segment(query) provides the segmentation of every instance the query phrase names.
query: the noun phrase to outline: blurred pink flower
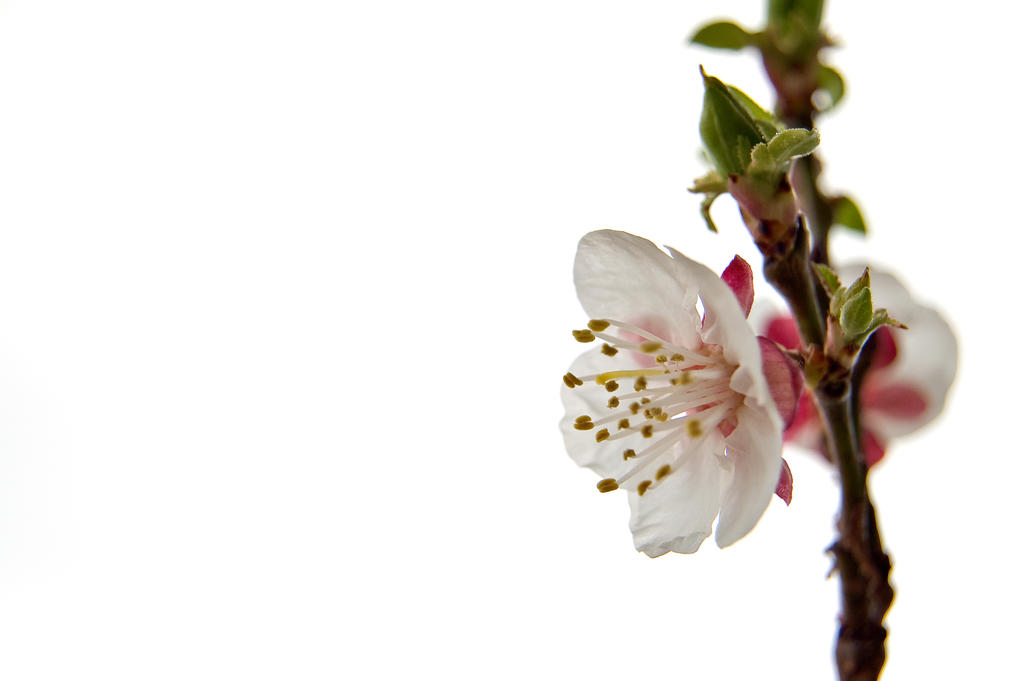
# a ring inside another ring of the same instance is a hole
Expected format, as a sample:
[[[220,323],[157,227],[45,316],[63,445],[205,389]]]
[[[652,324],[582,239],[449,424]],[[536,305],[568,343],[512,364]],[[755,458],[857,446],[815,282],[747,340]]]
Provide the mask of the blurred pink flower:
[[[892,275],[871,269],[872,296],[877,306],[887,308],[894,318],[907,325],[906,330],[883,327],[876,331],[864,350],[870,362],[863,374],[858,393],[862,448],[869,468],[883,458],[886,449],[894,438],[911,433],[933,420],[941,411],[956,372],[958,357],[957,341],[950,328],[938,312],[915,301],[903,285]],[[802,396],[795,417],[784,433],[785,441],[826,454],[827,450],[819,414],[809,391]],[[793,318],[784,314],[776,314],[766,322],[765,335],[788,349],[800,349],[800,340]],[[863,272],[863,267],[850,267],[839,270],[841,280],[851,280]]]

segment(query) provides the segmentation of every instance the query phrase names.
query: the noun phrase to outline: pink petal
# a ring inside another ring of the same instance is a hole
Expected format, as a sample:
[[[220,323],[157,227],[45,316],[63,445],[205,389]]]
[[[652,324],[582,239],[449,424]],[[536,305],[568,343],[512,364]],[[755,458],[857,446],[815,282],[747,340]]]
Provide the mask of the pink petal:
[[[768,325],[765,335],[769,338],[787,349],[794,350],[800,349],[802,345],[798,330],[795,321],[789,315],[780,315],[771,319]]]
[[[919,391],[910,385],[899,383],[884,384],[876,387],[873,381],[868,381],[863,388],[860,397],[860,402],[862,409],[868,409],[884,413],[887,417],[909,420],[921,417],[927,410],[928,405],[925,396]]]
[[[790,505],[792,499],[793,485],[793,478],[791,470],[785,459],[782,459],[782,465],[777,486],[774,493],[788,505]]]
[[[788,439],[789,434],[794,432],[800,429],[812,420],[818,422],[820,427],[818,412],[811,393],[808,391],[802,394],[799,401],[796,413],[791,423],[787,427],[786,434]]]
[[[861,435],[861,445],[864,455],[866,465],[869,468],[877,463],[884,457],[885,451],[881,443],[871,431],[863,429]]]
[[[749,316],[754,296],[752,271],[750,265],[737,254],[721,276],[722,280],[728,285],[735,295],[745,316]]]
[[[768,384],[769,389],[783,422],[784,429],[793,422],[804,386],[802,372],[792,360],[780,350],[779,346],[772,340],[763,336],[758,338],[762,362],[762,369]]]
[[[897,346],[892,332],[890,328],[886,326],[882,326],[874,332],[872,338],[875,345],[874,350],[871,356],[871,369],[879,369],[888,366],[896,359],[897,353]]]

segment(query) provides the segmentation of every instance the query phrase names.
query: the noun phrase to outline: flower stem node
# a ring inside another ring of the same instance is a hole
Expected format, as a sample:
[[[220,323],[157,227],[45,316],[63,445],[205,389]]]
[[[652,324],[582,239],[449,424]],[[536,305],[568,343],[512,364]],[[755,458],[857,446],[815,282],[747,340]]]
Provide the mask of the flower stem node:
[[[826,356],[839,361],[842,366],[848,369],[852,368],[863,346],[875,331],[885,325],[906,329],[905,325],[891,317],[886,309],[875,309],[872,299],[870,273],[868,268],[848,287],[842,286],[839,278],[827,265],[815,263],[815,272],[829,299],[829,314],[825,350]]]
[[[710,205],[725,190],[732,195],[740,206],[748,226],[762,251],[767,252],[779,243],[790,243],[797,214],[797,202],[788,178],[792,160],[812,153],[820,142],[818,131],[800,128],[786,129],[779,121],[740,90],[706,74],[702,68],[705,88],[704,105],[700,122],[700,133],[705,149],[716,170],[696,180],[691,192],[705,194],[700,210],[710,228],[717,231],[710,218]]]

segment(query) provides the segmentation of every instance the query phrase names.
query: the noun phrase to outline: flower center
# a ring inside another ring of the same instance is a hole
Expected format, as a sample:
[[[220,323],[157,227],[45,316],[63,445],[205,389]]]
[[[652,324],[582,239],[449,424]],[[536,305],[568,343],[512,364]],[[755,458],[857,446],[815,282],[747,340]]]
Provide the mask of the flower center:
[[[637,451],[637,447],[622,448],[622,460],[629,463],[622,475],[598,482],[598,491],[607,492],[627,486],[642,495],[662,481],[715,430],[731,429],[734,411],[744,397],[730,388],[730,379],[736,367],[726,360],[717,346],[706,345],[693,349],[677,346],[649,331],[627,323],[611,320],[592,320],[586,329],[572,331],[579,342],[604,341],[601,352],[611,358],[624,351],[617,365],[627,367],[579,377],[568,372],[562,379],[568,388],[590,390],[602,388],[610,394],[604,414],[580,414],[573,425],[576,430],[593,432],[597,443],[608,447],[623,446],[619,441],[629,438],[645,445]]]

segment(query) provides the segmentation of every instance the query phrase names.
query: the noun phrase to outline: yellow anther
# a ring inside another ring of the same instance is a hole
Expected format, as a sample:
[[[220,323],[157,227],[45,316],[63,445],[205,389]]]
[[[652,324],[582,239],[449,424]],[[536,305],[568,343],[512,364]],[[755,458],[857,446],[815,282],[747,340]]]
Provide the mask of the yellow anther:
[[[572,333],[575,339],[580,342],[585,343],[594,341],[596,338],[592,332],[588,329],[581,330],[573,330]]]
[[[637,456],[634,449],[630,448],[623,452],[623,459],[624,461]]]
[[[577,421],[574,425],[575,429],[583,431],[593,429],[595,425],[590,421]]]
[[[617,426],[619,430],[628,429],[630,426],[630,421],[626,418],[622,418],[624,419],[620,419]]]
[[[655,341],[649,341],[641,344],[639,349],[643,352],[648,353],[653,353],[662,348],[662,343]]]
[[[596,332],[601,332],[608,328],[610,324],[610,321],[604,320],[595,319],[589,321],[587,326],[591,331]]]
[[[640,403],[644,405],[648,404],[651,402],[650,398],[646,398],[646,397],[641,399]]]
[[[692,378],[689,372],[684,371],[670,380],[673,385],[686,385],[692,382]]]
[[[566,373],[563,377],[563,381],[567,387],[572,388],[583,385],[583,381],[570,372],[571,373]]]
[[[618,353],[618,349],[615,348],[607,343],[604,343],[601,349],[602,353],[608,356],[613,356]]]
[[[666,464],[659,468],[655,475],[655,479],[659,481],[661,480],[670,474],[672,469],[670,465]]]
[[[645,438],[649,438],[653,436],[653,425],[645,425],[641,430],[642,436]]]
[[[658,355],[654,360],[658,363],[664,363],[668,361],[667,357],[663,355]]]
[[[592,417],[588,415],[582,415],[580,416],[579,416],[575,419],[576,423],[580,423],[590,421],[592,420]]]
[[[676,362],[680,362],[685,360],[684,356],[678,353],[674,353],[676,354],[671,355],[670,360]]]
[[[649,480],[645,480],[638,484],[637,490],[639,495],[643,496],[653,483],[653,481]]]
[[[640,403],[636,402],[634,402],[630,404],[629,408],[631,412],[631,413],[635,415],[639,413],[640,409]]]
[[[614,381],[610,381],[605,383],[605,387],[608,392],[613,392],[619,388],[618,383]]]
[[[618,397],[612,396],[607,403],[608,408],[616,408],[620,405],[620,401]]]
[[[669,416],[667,413],[661,412],[654,417],[660,422],[664,422],[668,420]]]
[[[604,428],[597,432],[595,437],[597,442],[601,442],[609,438],[610,434],[607,428]]]
[[[637,378],[634,384],[634,391],[639,392],[645,390],[647,387],[647,382],[645,378],[641,376],[641,377]]]
[[[686,425],[687,431],[691,438],[696,438],[702,435],[703,431],[702,426],[700,421],[696,419],[690,419]]]
[[[597,483],[597,488],[599,492],[604,493],[610,492],[618,489],[619,486],[616,480],[612,478],[607,478],[602,480]]]

